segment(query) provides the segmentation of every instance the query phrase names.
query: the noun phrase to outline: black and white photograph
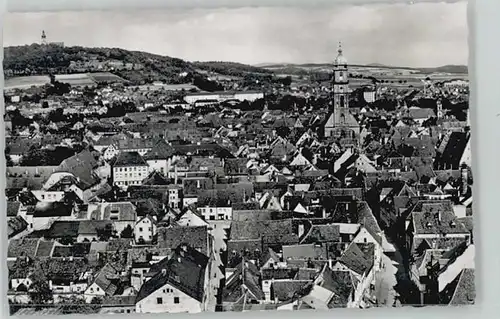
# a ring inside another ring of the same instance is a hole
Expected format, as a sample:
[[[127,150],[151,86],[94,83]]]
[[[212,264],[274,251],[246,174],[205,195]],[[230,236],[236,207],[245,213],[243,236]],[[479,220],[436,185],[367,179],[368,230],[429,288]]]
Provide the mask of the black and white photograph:
[[[464,306],[476,303],[472,188],[473,182],[469,96],[469,33],[466,1],[404,2],[399,3],[339,4],[306,7],[265,5],[243,7],[14,12],[4,14],[3,51],[7,229],[8,302],[11,315],[177,313],[359,309],[383,307]]]

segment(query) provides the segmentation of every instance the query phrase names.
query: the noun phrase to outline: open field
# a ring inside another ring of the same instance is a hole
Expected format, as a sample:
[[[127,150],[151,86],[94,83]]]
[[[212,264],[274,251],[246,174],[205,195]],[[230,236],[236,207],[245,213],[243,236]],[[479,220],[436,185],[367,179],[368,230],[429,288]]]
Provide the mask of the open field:
[[[55,76],[56,81],[69,84],[72,86],[91,86],[101,82],[123,82],[127,81],[118,76],[108,72],[101,72],[97,73],[86,73],[64,74],[59,74]],[[5,79],[4,90],[25,89],[35,86],[42,86],[50,83],[50,79],[48,75],[38,75],[36,76],[26,76],[14,77]]]
[[[89,75],[82,73],[78,73],[80,74],[68,74],[56,75],[56,81],[69,84],[72,86],[84,86],[88,85],[89,86],[97,84],[88,76]]]
[[[46,84],[50,83],[50,78],[47,76],[23,76],[21,77],[6,78],[4,84],[4,90],[21,89],[25,89],[29,88],[33,86],[42,86]]]
[[[88,77],[94,81],[98,83],[101,82],[126,82],[126,80],[116,75],[109,72],[98,72],[96,73],[91,73],[87,74]]]

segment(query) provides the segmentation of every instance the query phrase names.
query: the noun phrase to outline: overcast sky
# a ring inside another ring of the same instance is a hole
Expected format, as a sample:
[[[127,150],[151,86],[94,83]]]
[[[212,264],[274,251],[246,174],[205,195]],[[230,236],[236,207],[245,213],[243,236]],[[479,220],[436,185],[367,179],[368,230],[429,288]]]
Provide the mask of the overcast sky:
[[[467,64],[468,54],[467,2],[454,3],[421,3],[412,5],[396,4],[384,4],[357,6],[333,6],[326,8],[261,7],[249,8],[110,11],[11,13],[5,15],[4,32],[4,46],[28,44],[40,41],[41,30],[45,30],[49,41],[63,41],[67,46],[74,45],[97,47],[118,47],[155,53],[190,60],[215,60],[234,61],[251,64],[268,63],[282,63],[330,62],[335,58],[338,42],[342,41],[345,56],[351,64],[379,63],[396,66],[429,67],[451,64]]]

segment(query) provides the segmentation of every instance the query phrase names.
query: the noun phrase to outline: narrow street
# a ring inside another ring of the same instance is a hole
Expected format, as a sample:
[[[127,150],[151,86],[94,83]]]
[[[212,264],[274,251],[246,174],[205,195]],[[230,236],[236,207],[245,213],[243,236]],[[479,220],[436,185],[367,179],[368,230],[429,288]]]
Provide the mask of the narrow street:
[[[210,301],[208,305],[207,304],[208,311],[215,311],[216,305],[220,303],[220,296],[222,285],[225,279],[225,275],[222,270],[224,265],[222,259],[222,252],[226,250],[226,242],[227,238],[226,229],[231,225],[227,222],[222,221],[220,222],[216,221],[209,224],[212,229],[210,232],[213,238],[213,243],[214,261],[210,270],[211,276],[210,280],[211,282],[210,286],[211,292],[210,292],[213,297],[209,299]]]
[[[377,299],[379,306],[394,306],[395,304],[397,293],[395,289],[397,282],[397,275],[399,264],[395,261],[394,261],[385,254],[382,254],[382,267],[381,271],[377,274],[376,278],[375,295]]]

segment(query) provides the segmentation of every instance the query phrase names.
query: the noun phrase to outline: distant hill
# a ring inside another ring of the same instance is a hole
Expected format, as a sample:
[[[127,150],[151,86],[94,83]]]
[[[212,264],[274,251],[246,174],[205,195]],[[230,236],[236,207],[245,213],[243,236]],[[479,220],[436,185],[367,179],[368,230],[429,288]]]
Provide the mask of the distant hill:
[[[101,71],[110,71],[133,83],[139,83],[157,81],[164,81],[168,83],[188,83],[201,70],[229,76],[243,76],[249,73],[256,73],[269,74],[271,71],[244,64],[223,62],[189,62],[176,58],[139,51],[133,51],[117,48],[90,48],[77,46],[69,47],[62,47],[55,45],[45,45],[33,44],[22,46],[8,47],[4,48],[4,59],[3,63],[6,76],[59,74],[70,73],[85,73]]]
[[[464,65],[447,65],[439,67],[421,68],[410,67],[392,66],[385,65],[378,63],[373,63],[364,65],[354,64],[349,66],[353,67],[364,68],[362,67],[370,68],[393,69],[403,69],[417,71],[423,73],[443,73],[464,74],[468,74],[468,67]],[[296,73],[300,74],[307,70],[314,69],[324,69],[333,67],[333,63],[316,63],[294,64],[284,64],[276,63],[274,64],[261,64],[260,67],[279,72],[296,74]]]
[[[423,73],[439,73],[441,72],[446,73],[467,74],[468,72],[468,67],[464,65],[447,65],[443,66],[434,68],[420,68],[419,70]]]
[[[251,73],[256,73],[271,74],[272,71],[261,67],[248,65],[234,62],[214,61],[201,62],[197,61],[191,64],[196,68],[202,69],[202,70],[230,76],[236,76],[240,77],[246,74]]]

